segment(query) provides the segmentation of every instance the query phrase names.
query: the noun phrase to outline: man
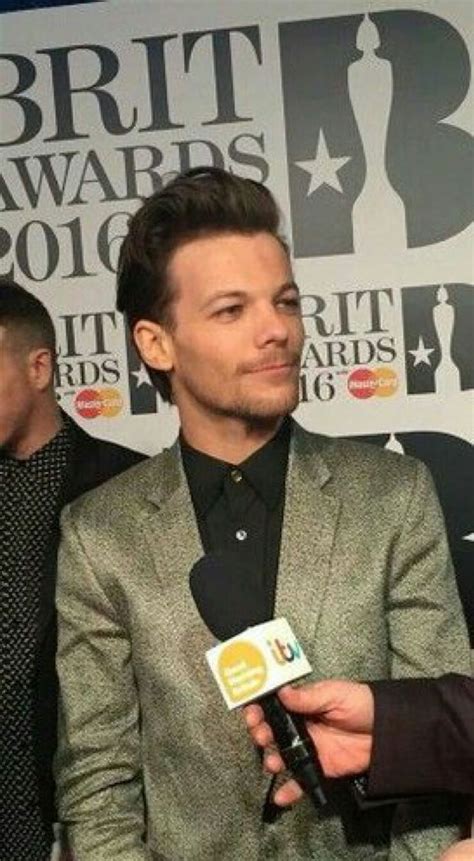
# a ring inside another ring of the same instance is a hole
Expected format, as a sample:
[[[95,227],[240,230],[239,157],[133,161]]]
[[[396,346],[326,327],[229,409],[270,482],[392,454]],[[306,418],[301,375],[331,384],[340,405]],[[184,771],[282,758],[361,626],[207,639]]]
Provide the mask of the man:
[[[53,839],[52,824],[55,818],[53,801],[52,758],[56,742],[56,706],[54,593],[60,510],[63,504],[141,459],[139,454],[109,443],[93,440],[61,412],[57,405],[53,384],[55,337],[52,321],[41,302],[13,281],[2,279],[0,283],[0,682],[0,858],[4,861],[42,861],[49,858]]]
[[[65,514],[58,605],[60,625],[58,664],[62,689],[62,740],[58,762],[60,809],[78,861],[166,861],[237,861],[261,858],[330,861],[368,859],[378,846],[378,858],[432,859],[458,832],[440,825],[433,809],[402,807],[395,813],[393,834],[385,813],[362,817],[343,786],[330,787],[330,814],[318,817],[309,806],[299,805],[277,820],[267,800],[269,787],[237,714],[227,714],[203,656],[213,642],[193,603],[188,582],[189,570],[205,550],[240,555],[249,590],[264,586],[268,614],[285,615],[301,639],[317,676],[339,673],[354,677],[468,671],[469,650],[439,508],[423,465],[371,447],[313,436],[297,428],[287,416],[298,403],[299,363],[304,336],[296,286],[274,199],[262,185],[210,167],[188,171],[148,199],[133,217],[120,256],[117,305],[125,313],[144,363],[151,369],[162,395],[176,403],[181,423],[180,438],[173,448],[73,505]]]

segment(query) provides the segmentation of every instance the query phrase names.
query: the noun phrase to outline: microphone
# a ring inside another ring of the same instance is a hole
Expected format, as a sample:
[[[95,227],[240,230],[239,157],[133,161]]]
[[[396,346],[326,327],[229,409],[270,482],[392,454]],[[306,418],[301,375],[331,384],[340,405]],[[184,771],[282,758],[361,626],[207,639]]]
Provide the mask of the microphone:
[[[198,610],[204,622],[216,639],[225,642],[246,631],[248,641],[259,642],[259,625],[263,629],[260,641],[264,644],[267,639],[268,628],[283,624],[285,634],[292,631],[285,619],[269,621],[265,596],[252,571],[242,565],[237,554],[229,552],[204,555],[193,567],[190,576],[190,588]],[[316,751],[302,717],[287,711],[275,693],[269,692],[254,700],[248,697],[236,702],[235,697],[229,699],[228,685],[235,679],[241,683],[233,691],[252,691],[260,670],[260,679],[266,672],[267,667],[255,665],[241,670],[243,661],[239,661],[237,671],[239,675],[231,668],[223,671],[228,678],[222,685],[218,673],[214,673],[229,706],[255,701],[261,706],[266,720],[272,730],[275,741],[286,767],[292,774],[318,810],[326,804],[326,798],[322,786],[323,775]],[[290,675],[290,681],[311,669],[303,655],[305,666],[303,672]],[[302,654],[300,646],[296,643],[294,656]],[[255,636],[251,638],[252,631],[248,628],[254,628]],[[223,647],[217,647],[221,655]]]

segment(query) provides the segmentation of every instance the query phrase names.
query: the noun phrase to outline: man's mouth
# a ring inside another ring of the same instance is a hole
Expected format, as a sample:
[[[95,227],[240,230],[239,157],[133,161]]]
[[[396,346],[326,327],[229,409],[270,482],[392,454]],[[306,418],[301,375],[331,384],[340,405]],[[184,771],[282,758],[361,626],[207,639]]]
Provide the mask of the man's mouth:
[[[283,373],[291,371],[297,366],[299,365],[299,358],[287,357],[283,359],[271,359],[249,367],[245,369],[247,373],[255,374],[258,373]]]
[[[249,373],[248,378],[256,381],[265,382],[271,385],[272,383],[287,384],[294,381],[296,370],[296,363],[278,363],[257,367]]]

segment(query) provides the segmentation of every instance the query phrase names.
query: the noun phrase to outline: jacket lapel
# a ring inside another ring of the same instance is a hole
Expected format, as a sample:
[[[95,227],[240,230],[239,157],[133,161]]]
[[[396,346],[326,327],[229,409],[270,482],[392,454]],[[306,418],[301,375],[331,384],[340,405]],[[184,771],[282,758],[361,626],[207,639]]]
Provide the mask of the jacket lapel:
[[[331,476],[323,456],[324,439],[311,435],[294,426],[287,478],[286,497],[275,607],[275,616],[285,616],[300,639],[310,661],[316,659],[311,654],[320,614],[329,582],[332,551],[340,508],[340,500],[323,490]]]
[[[204,553],[194,512],[191,498],[181,461],[178,443],[165,453],[160,463],[160,474],[156,483],[147,494],[148,505],[142,519],[142,527],[145,540],[148,544],[154,558],[156,574],[163,594],[169,599],[168,607],[176,616],[175,622],[182,625],[184,617],[181,615],[184,609],[189,613],[189,574],[193,565]]]

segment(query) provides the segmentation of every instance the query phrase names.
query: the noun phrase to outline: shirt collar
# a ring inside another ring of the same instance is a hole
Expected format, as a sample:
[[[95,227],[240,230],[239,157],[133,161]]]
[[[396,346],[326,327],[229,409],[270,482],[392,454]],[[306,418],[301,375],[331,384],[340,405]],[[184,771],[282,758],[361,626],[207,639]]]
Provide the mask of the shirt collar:
[[[285,482],[291,432],[291,420],[287,417],[282,423],[275,436],[241,463],[236,465],[228,463],[192,448],[180,433],[180,444],[184,467],[194,505],[198,515],[204,516],[215,502],[222,491],[223,484],[226,474],[235,467],[241,471],[247,481],[261,497],[269,510],[275,507],[283,491]]]

